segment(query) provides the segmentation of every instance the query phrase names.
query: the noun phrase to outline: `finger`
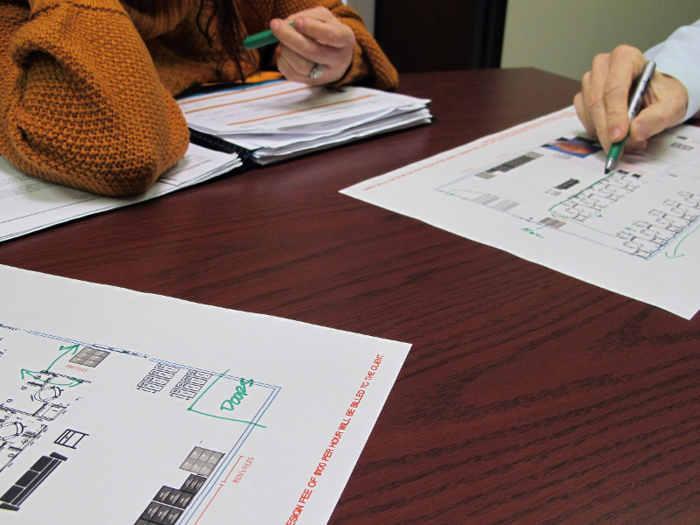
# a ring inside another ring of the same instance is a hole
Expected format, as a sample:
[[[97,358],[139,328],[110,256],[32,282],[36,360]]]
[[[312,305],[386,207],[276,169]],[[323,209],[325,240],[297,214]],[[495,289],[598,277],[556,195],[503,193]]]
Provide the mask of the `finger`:
[[[331,21],[324,21],[309,17],[298,17],[294,22],[296,31],[312,39],[334,48],[344,48],[354,46],[355,42],[355,36],[353,31],[347,26],[341,23],[335,18]]]
[[[275,37],[281,42],[289,40],[290,38],[294,38],[294,35],[298,35],[298,32],[291,26],[289,21],[285,20],[277,19],[272,19],[270,22],[270,29]]]
[[[313,18],[327,22],[331,22],[338,19],[328,9],[324,7],[319,6],[314,8],[308,9],[294,13],[284,20],[289,23],[295,22],[296,18]]]
[[[584,126],[587,133],[592,137],[597,138],[597,134],[595,129],[590,120],[589,116],[586,111],[584,102],[583,93],[579,92],[574,98],[574,105],[576,109],[579,119]]]
[[[606,151],[608,151],[611,143],[609,136],[605,103],[605,85],[609,70],[609,66],[610,54],[599,54],[594,58],[591,72],[587,73],[584,77],[582,82],[584,103],[590,124],[589,124],[596,132],[592,134],[597,137],[599,141]]]
[[[295,82],[304,83],[308,85],[315,86],[322,85],[325,81],[322,79],[314,79],[305,74],[299,73],[287,62],[285,58],[279,57],[277,64],[278,70],[284,75],[286,79]]]
[[[341,78],[351,63],[353,55],[354,46],[342,49],[326,46],[298,33],[290,45],[282,41],[280,56],[284,56],[286,60],[296,73],[303,76],[308,76],[312,68],[316,64],[323,66],[320,82],[310,82],[306,79],[302,81],[308,84],[317,85],[325,84],[334,82]]]
[[[630,130],[630,140],[634,148],[643,149],[648,139],[666,129],[680,123],[684,120],[688,101],[688,91],[684,84],[672,77],[657,72],[652,79],[645,100],[646,106],[633,121]]]
[[[315,64],[315,63],[303,57],[286,46],[282,45],[280,52],[280,59],[282,59],[297,73],[303,76],[309,76],[310,73]]]
[[[671,113],[667,104],[661,103],[656,103],[642,110],[632,123],[628,143],[634,144],[647,141],[651,137],[661,132],[671,126]]]
[[[330,56],[330,48],[302,34],[294,28],[285,23],[280,20],[273,20],[270,24],[271,30],[283,46],[299,55],[312,63],[316,63],[327,64]]]
[[[605,85],[605,108],[610,140],[614,142],[620,141],[627,135],[629,128],[628,106],[631,87],[640,74],[647,61],[640,51],[629,46],[619,46],[610,54],[609,71]]]

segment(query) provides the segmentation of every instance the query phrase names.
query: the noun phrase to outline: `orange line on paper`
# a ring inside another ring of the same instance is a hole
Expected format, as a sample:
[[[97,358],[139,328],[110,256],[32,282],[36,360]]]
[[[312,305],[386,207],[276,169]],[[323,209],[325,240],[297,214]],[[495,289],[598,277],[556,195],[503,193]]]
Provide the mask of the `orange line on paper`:
[[[216,497],[223,486],[224,485],[220,485],[216,492],[200,515],[197,519],[195,523],[195,525],[197,525],[203,516],[206,512],[213,501]]]
[[[232,94],[233,92],[230,91],[222,93],[213,95],[207,97],[199,98],[194,100],[190,100],[179,102],[179,105],[191,104],[194,103],[213,99],[228,96]],[[262,89],[266,89],[270,87],[267,83],[266,85],[256,87],[246,88],[239,90],[235,90],[234,92],[245,93]],[[284,84],[289,83],[289,81],[286,81],[275,84],[280,85]]]
[[[240,456],[239,456],[236,462],[233,466],[224,480],[224,483],[226,483],[231,474],[236,467],[242,458],[244,456],[242,455]]]
[[[268,117],[261,117],[261,118],[227,124],[227,126],[232,126],[251,123],[268,119],[280,117],[312,110],[347,103],[356,101],[375,96],[375,95],[370,94],[364,96],[353,99],[326,104],[302,109],[280,114],[267,116]]]
[[[504,132],[481,142],[472,147],[449,156],[418,167],[414,170],[402,173],[391,178],[363,188],[363,191],[369,191],[401,179],[434,166],[454,159],[498,142],[526,132],[546,125],[559,120],[576,116],[576,111],[572,109],[570,110],[560,110],[560,113],[555,114],[546,118],[542,117],[541,120],[537,120]]]
[[[189,114],[228,106],[252,102],[265,99],[270,98],[276,97],[293,93],[300,91],[312,89],[310,85],[305,87],[296,89],[284,92],[243,100],[201,108],[183,112],[186,114]]]

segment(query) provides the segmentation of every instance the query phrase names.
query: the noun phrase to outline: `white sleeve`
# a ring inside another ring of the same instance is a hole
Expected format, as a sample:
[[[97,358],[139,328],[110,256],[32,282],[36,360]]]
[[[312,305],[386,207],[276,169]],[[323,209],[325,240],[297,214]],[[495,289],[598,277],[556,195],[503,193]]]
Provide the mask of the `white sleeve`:
[[[645,53],[645,57],[656,62],[658,70],[679,80],[685,85],[689,93],[689,101],[685,119],[692,117],[700,110],[700,20],[691,25],[680,27],[664,42],[653,47]]]

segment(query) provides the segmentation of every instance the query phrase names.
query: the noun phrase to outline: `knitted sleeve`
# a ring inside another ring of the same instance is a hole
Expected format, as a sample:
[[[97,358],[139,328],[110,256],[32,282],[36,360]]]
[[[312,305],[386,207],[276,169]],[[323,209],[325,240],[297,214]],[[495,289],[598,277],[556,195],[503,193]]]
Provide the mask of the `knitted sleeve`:
[[[362,19],[358,13],[350,7],[343,4],[341,0],[277,0],[273,17],[285,18],[298,11],[319,6],[326,7],[343,23],[347,25],[354,31],[357,43],[352,64],[345,76],[333,86],[360,82],[366,80],[374,87],[392,92],[398,88],[398,75],[396,70],[390,62],[373,37],[366,28]]]
[[[118,0],[35,0],[31,14],[25,1],[0,2],[0,153],[23,171],[50,181],[95,193],[116,196],[140,193],[149,188],[161,174],[183,156],[188,144],[188,129],[178,106],[162,85],[146,47]]]

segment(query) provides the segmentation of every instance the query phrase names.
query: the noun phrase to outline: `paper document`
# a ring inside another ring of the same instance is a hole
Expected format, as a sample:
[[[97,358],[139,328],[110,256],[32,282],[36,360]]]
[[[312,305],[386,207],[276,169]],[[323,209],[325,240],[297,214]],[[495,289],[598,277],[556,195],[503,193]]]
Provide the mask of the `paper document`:
[[[0,523],[26,525],[120,524],[217,525],[228,523],[323,525],[328,521],[404,361],[410,345],[267,316],[233,311],[0,266],[4,300],[0,307]]]
[[[700,309],[700,280],[696,277],[700,262],[700,128],[682,125],[653,138],[644,154],[624,153],[617,171],[604,175],[605,155],[599,145],[587,137],[572,107],[364,182],[342,191],[346,195],[401,213],[462,236],[498,248],[601,287],[655,305],[689,319]]]
[[[275,162],[312,150],[347,142],[382,132],[430,122],[431,116],[427,108],[428,100],[366,88],[349,86],[331,89],[287,81],[229,87],[219,92],[183,97],[178,102],[190,127],[198,131],[217,136],[239,146],[253,151],[253,159],[260,164]]]
[[[381,133],[403,129],[424,124],[429,124],[432,119],[429,109],[424,109],[412,112],[408,115],[391,116],[377,121],[354,127],[350,129],[333,135],[309,138],[304,137],[292,144],[280,146],[264,146],[266,139],[260,140],[256,137],[245,136],[245,142],[237,138],[232,142],[249,149],[254,149],[253,158],[259,165],[265,165],[295,157],[310,151],[317,151],[341,144],[345,144]]]
[[[148,191],[138,196],[121,198],[104,197],[47,182],[23,173],[0,156],[0,241],[6,240],[76,219],[151,199],[207,180],[240,166],[242,162],[237,155],[230,155],[214,151],[190,144],[186,157],[164,173]]]

